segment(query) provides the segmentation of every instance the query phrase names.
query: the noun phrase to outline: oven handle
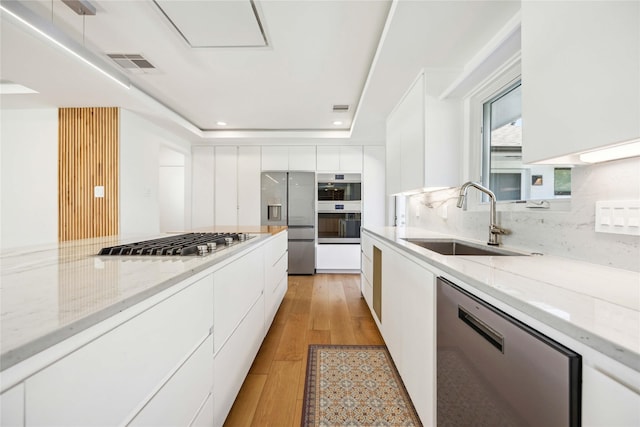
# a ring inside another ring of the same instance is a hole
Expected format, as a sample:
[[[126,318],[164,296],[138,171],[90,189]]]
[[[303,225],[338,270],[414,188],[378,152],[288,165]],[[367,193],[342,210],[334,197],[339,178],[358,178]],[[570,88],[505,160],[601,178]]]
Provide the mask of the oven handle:
[[[363,211],[359,210],[352,210],[333,209],[329,210],[318,210],[318,214],[325,213],[360,213]]]

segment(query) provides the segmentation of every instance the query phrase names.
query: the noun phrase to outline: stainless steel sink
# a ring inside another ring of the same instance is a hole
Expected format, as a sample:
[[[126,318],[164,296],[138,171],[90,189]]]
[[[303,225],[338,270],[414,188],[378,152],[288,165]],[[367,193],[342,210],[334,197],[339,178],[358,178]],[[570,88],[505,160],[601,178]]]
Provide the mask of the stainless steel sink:
[[[452,239],[431,239],[409,238],[401,238],[408,242],[443,255],[450,255],[459,256],[463,255],[470,256],[525,256],[528,254],[515,252],[499,248],[477,245]]]

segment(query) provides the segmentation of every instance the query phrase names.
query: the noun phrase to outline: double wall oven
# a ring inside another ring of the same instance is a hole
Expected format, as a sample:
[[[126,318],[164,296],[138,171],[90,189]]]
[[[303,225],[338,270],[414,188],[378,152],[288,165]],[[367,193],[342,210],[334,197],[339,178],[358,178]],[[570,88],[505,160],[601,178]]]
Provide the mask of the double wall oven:
[[[361,211],[361,174],[329,174],[323,173],[317,175],[318,225],[318,244],[360,244]]]

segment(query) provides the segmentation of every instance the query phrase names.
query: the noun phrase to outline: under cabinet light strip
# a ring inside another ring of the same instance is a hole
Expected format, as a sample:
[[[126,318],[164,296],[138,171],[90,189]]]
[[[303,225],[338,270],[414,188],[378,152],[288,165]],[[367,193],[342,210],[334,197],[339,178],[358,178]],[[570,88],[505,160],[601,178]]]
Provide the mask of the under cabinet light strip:
[[[113,75],[80,54],[73,49],[61,42],[34,25],[27,21],[4,5],[0,3],[0,10],[5,13],[6,13],[33,31],[73,56],[102,74],[126,89],[130,88],[130,82],[125,82]]]
[[[596,163],[632,157],[640,156],[640,139],[636,139],[625,143],[603,148],[580,154],[579,157],[581,161],[588,163]]]

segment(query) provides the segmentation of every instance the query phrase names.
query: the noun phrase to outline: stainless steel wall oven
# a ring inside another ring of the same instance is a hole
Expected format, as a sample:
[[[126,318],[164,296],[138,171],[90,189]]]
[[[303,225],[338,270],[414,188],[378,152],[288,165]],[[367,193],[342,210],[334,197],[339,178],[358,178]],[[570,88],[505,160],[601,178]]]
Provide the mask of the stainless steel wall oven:
[[[361,210],[361,174],[318,174],[317,178],[318,182],[317,190],[318,198],[318,244],[360,244]]]

